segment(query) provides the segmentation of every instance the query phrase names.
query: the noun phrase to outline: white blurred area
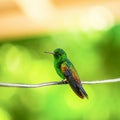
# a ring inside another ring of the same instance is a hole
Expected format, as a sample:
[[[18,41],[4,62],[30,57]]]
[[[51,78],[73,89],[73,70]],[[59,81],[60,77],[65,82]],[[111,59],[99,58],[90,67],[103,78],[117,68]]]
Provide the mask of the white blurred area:
[[[113,25],[115,21],[120,20],[120,0],[99,0],[101,1],[95,0],[83,0],[85,1],[79,0],[0,0],[0,38],[6,38],[24,36],[33,34],[33,35],[42,33],[58,31],[64,29],[74,29],[78,28],[82,29],[86,31],[93,29],[94,30],[100,30],[105,29]]]

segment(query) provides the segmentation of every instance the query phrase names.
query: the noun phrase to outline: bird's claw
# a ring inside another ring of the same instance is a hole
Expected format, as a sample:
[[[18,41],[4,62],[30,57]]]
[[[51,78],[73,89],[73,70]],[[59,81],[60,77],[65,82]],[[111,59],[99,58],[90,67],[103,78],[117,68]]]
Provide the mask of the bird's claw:
[[[65,79],[63,80],[62,81],[63,84],[67,84],[69,82]]]

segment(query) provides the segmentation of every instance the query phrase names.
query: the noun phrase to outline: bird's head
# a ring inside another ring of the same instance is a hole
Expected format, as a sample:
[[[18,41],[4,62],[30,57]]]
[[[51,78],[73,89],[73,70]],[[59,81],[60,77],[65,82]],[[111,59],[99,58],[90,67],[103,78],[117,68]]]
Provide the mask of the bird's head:
[[[44,52],[46,53],[53,54],[53,55],[55,59],[56,60],[60,62],[64,62],[66,60],[67,56],[67,55],[63,49],[59,48],[56,49],[52,52]]]

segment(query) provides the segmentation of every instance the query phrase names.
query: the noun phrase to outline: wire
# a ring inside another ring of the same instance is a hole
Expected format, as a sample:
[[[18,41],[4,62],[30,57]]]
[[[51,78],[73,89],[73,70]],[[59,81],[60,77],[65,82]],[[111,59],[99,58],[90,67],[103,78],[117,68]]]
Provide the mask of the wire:
[[[0,87],[10,87],[25,88],[37,88],[46,86],[57,85],[64,85],[69,83],[65,80],[61,80],[63,81],[55,82],[48,82],[36,84],[31,84],[17,83],[10,83],[0,82]],[[111,83],[120,82],[120,78],[116,78],[116,79],[100,80],[90,81],[82,81],[82,84],[87,84],[85,85],[94,84],[98,84]]]
[[[101,80],[89,81],[83,81],[82,84],[97,84],[110,83],[120,82],[120,78],[117,78],[113,79]]]
[[[17,83],[10,83],[0,82],[0,87],[11,87],[24,88],[35,88],[47,86],[54,85],[59,85],[66,84],[68,83],[64,80],[57,82],[49,82],[37,84],[31,84]]]

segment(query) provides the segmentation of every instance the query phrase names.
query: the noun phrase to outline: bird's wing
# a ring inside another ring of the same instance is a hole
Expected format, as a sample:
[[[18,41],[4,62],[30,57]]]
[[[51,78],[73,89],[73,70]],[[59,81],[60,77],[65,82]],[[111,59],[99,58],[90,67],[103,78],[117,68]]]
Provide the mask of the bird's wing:
[[[71,73],[75,81],[79,84],[81,84],[79,76],[75,68],[71,62],[70,61],[66,61],[68,62],[64,62],[61,66],[61,69],[64,74],[66,70],[69,71],[69,75]]]
[[[80,82],[78,74],[77,75],[75,68],[74,70],[74,65],[73,67],[71,63],[71,66],[69,65],[65,62],[61,65],[61,70],[64,75],[66,78],[71,87],[76,94],[81,98],[88,97],[87,93],[85,91],[82,86],[81,82]]]

